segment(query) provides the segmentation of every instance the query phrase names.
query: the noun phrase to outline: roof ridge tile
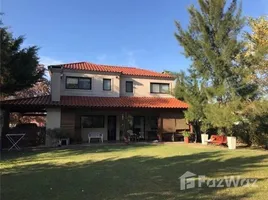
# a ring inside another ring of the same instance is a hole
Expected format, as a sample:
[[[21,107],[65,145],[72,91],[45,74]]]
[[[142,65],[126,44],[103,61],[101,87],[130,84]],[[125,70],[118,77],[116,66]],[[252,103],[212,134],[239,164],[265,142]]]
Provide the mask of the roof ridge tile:
[[[88,62],[76,62],[72,63],[68,63],[55,65],[50,65],[49,67],[57,66],[61,66],[66,69],[77,70],[82,70],[95,71],[104,72],[121,73],[124,75],[140,76],[155,77],[173,79],[175,79],[175,77],[170,74],[165,74],[151,70],[135,67],[126,66],[114,65],[103,64],[99,64]]]

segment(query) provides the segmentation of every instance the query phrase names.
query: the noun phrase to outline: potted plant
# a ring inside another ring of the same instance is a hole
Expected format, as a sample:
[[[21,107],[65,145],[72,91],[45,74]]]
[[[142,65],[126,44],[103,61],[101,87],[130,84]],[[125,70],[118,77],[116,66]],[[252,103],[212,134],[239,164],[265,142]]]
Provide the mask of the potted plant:
[[[132,130],[130,130],[126,131],[127,132],[123,135],[123,139],[126,144],[129,144],[130,140],[130,137]]]
[[[210,135],[207,134],[207,130],[211,127],[208,123],[204,122],[203,122],[201,126],[201,132],[202,130],[201,139],[202,145],[207,145],[208,143],[208,136]]]
[[[226,136],[227,134],[227,144],[228,148],[232,150],[235,149],[236,149],[236,137],[232,135],[232,134],[231,130],[230,132],[225,129],[227,128],[221,128],[223,129],[218,129],[218,135],[221,135]]]
[[[236,101],[231,101],[233,102],[218,103],[220,102],[213,104],[208,104],[204,110],[205,111],[205,115],[207,119],[212,125],[214,127],[216,127],[220,129],[221,133],[227,136],[227,144],[229,149],[236,149],[236,137],[232,136],[232,128],[241,120],[239,116],[235,111],[240,109],[239,108]]]
[[[227,138],[227,144],[228,148],[232,150],[235,149],[236,149],[236,137],[232,135],[232,132],[229,137],[228,135]]]
[[[182,134],[184,137],[184,141],[185,143],[189,143],[189,138],[191,134],[189,131],[183,131]]]

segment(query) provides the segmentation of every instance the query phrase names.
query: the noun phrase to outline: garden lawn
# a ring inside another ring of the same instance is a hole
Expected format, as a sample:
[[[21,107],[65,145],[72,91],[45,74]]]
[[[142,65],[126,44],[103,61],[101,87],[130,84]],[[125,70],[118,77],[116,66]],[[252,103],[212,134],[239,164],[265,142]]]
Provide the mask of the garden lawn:
[[[204,146],[197,144],[158,144],[156,145],[114,145],[87,147],[79,147],[46,151],[26,152],[3,152],[1,162],[1,200],[31,200],[35,199],[39,200],[48,199],[52,200],[61,199],[66,200],[70,199],[79,200],[100,200],[104,199],[115,200],[131,200],[136,199],[140,200],[149,199],[226,199],[267,199],[268,189],[268,151],[245,149],[229,150],[225,148],[210,146]],[[200,175],[204,175],[210,178],[222,178],[225,176],[239,176],[242,178],[258,179],[257,183],[257,187],[252,187],[210,188],[204,185],[200,188],[180,190],[180,181],[179,177],[187,171]]]

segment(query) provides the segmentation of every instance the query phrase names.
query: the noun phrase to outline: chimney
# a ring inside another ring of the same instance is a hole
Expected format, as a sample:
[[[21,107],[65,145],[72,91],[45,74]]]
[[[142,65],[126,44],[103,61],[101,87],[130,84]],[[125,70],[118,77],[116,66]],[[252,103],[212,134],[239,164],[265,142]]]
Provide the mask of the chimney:
[[[62,72],[61,66],[49,66],[48,68],[50,72],[51,80],[51,97],[52,101],[60,101],[61,82],[61,70]]]

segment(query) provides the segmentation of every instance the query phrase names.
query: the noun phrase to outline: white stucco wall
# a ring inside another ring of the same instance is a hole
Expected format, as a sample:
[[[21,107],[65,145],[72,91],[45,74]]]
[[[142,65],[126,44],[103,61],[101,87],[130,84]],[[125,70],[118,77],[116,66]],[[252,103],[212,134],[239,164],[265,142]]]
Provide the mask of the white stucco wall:
[[[91,73],[84,71],[78,71],[76,72],[64,72],[64,74],[61,80],[61,95],[74,96],[93,96],[114,97],[119,97],[120,78],[119,75],[115,74],[100,74],[96,72],[89,72]],[[78,77],[87,77],[92,79],[92,85],[91,90],[68,89],[66,89],[66,78],[67,76]],[[107,91],[103,90],[103,79],[111,79],[111,91]]]
[[[61,109],[59,108],[47,108],[46,125],[46,127],[47,129],[60,128],[61,122]]]
[[[170,90],[172,93],[175,85],[175,84],[174,80],[150,78],[142,77],[137,77],[121,76],[120,81],[120,96],[128,96],[147,97],[172,97],[172,95],[170,94],[164,94],[150,93],[150,83],[166,83],[170,84]],[[126,81],[133,81],[133,93],[126,92]]]
[[[149,97],[172,97],[171,94],[162,94],[150,93],[150,83],[166,83],[170,84],[170,92],[173,93],[175,85],[175,81],[174,80],[159,78],[140,77],[136,76],[136,77],[121,75],[117,73],[95,72],[65,70],[61,76],[60,73],[52,73],[52,80],[51,84],[52,90],[52,97],[59,100],[59,94],[65,96],[89,96],[112,97],[126,96]],[[92,85],[91,90],[75,89],[66,89],[66,76],[75,77],[87,77],[92,79]],[[107,91],[103,90],[103,79],[111,79],[111,91]],[[126,81],[133,81],[133,93],[126,93]]]
[[[60,101],[61,84],[61,70],[59,69],[52,69],[51,72],[51,93],[52,101]]]

